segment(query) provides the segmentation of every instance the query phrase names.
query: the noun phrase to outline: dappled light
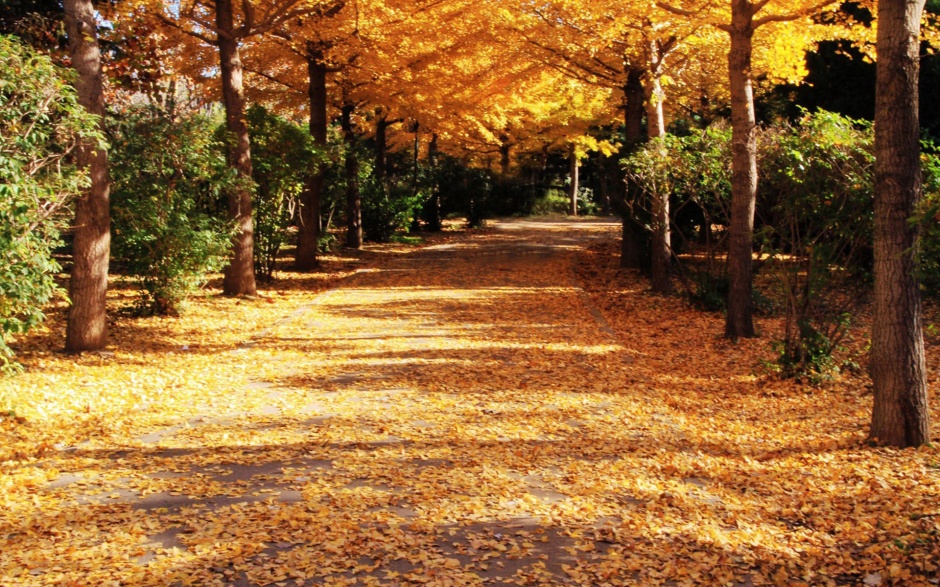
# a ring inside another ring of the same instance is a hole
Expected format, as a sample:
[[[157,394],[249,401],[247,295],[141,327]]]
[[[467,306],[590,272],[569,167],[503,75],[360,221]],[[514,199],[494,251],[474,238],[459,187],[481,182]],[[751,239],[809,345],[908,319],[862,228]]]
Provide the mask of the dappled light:
[[[121,348],[74,360],[24,344],[25,374],[1,385],[23,422],[4,421],[0,570],[5,584],[238,585],[855,585],[895,571],[900,581],[937,572],[938,449],[895,451],[865,445],[864,417],[871,399],[855,377],[815,390],[759,372],[766,341],[729,342],[714,335],[717,316],[672,307],[615,266],[616,228],[575,223],[500,222],[495,229],[404,252],[378,247],[364,254],[371,270],[337,258],[332,269],[303,279],[321,292],[279,287],[254,300],[201,297],[183,319],[133,319],[118,331]],[[225,317],[205,324],[206,312]],[[777,329],[774,318],[759,327]]]

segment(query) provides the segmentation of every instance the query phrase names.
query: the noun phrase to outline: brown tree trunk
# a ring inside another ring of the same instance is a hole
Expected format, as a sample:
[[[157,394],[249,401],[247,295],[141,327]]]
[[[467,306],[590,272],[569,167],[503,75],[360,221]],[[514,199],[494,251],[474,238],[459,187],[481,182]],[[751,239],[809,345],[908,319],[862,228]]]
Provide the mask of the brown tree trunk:
[[[379,115],[376,120],[375,143],[375,161],[374,174],[376,179],[381,183],[385,181],[387,174],[387,132],[389,124],[385,115]]]
[[[359,171],[359,163],[356,151],[356,138],[351,117],[355,107],[350,104],[345,104],[342,109],[341,124],[346,144],[345,167],[347,207],[347,232],[346,247],[358,249],[362,247],[363,240],[361,212],[361,199],[358,179]]]
[[[512,145],[509,141],[508,137],[504,135],[501,138],[501,144],[499,148],[500,156],[500,171],[502,176],[506,177],[509,175],[511,163],[511,151]]]
[[[625,139],[628,151],[645,139],[642,126],[646,99],[642,80],[645,73],[643,69],[630,67],[626,71],[627,79],[623,89],[624,93]]]
[[[432,134],[428,149],[428,164],[430,173],[431,181],[430,187],[431,193],[429,204],[430,208],[430,212],[427,218],[428,222],[428,230],[434,232],[438,232],[442,230],[441,204],[441,195],[437,177],[437,170],[439,150],[438,134]]]
[[[300,219],[296,260],[296,270],[301,271],[311,271],[318,266],[318,245],[320,230],[320,210],[324,179],[323,167],[319,165],[317,170],[306,179],[304,189],[301,196]],[[323,61],[323,52],[311,44],[307,50],[309,118],[309,131],[317,149],[325,149],[327,145],[327,92],[326,81],[327,69]]]
[[[915,274],[917,230],[909,221],[922,194],[919,139],[918,87],[920,23],[925,0],[880,0],[878,7],[876,115],[875,226],[875,281],[873,326],[870,369],[874,387],[874,401],[870,437],[882,443],[900,447],[917,446],[931,442],[920,294]]]
[[[570,215],[574,217],[578,216],[578,202],[579,180],[579,172],[580,166],[574,145],[571,145],[569,155],[569,162],[570,182],[569,187]]]
[[[226,126],[231,136],[232,144],[228,152],[229,162],[242,180],[250,181],[252,173],[249,132],[244,116],[245,101],[243,89],[243,70],[237,42],[234,36],[235,27],[232,0],[216,0],[216,21],[219,32],[218,39],[223,102],[226,115]],[[229,206],[229,216],[236,224],[238,232],[233,238],[233,252],[230,264],[224,269],[223,293],[227,295],[256,295],[256,289],[253,253],[254,231],[253,227],[251,193],[249,189],[239,188],[230,195]]]
[[[73,262],[69,292],[71,303],[68,314],[65,349],[70,352],[103,349],[107,342],[106,296],[107,292],[110,248],[110,225],[108,159],[107,152],[91,142],[82,142],[77,154],[78,166],[88,169],[92,184],[77,202],[73,246]],[[105,113],[102,74],[94,11],[91,0],[65,0],[64,5],[66,26],[72,63],[78,75],[75,84],[80,104],[90,113],[103,117]]]
[[[625,147],[627,152],[631,151],[645,139],[643,131],[643,120],[646,100],[644,87],[642,83],[644,72],[641,68],[628,67],[626,71],[627,79],[623,88],[624,98]],[[641,225],[625,210],[622,222],[622,244],[620,264],[623,268],[642,270],[647,269],[647,261],[648,242]]]
[[[756,121],[751,74],[753,27],[753,7],[749,0],[732,0],[731,46],[729,54],[729,73],[731,96],[732,124],[732,195],[729,237],[728,269],[729,281],[725,335],[731,339],[754,336],[752,290],[753,244],[753,229],[758,180],[757,165]]]
[[[672,292],[671,265],[670,192],[659,185],[652,195],[651,209],[652,229],[652,237],[650,245],[651,261],[651,281],[653,292],[667,294]],[[654,74],[650,78],[650,85],[647,94],[647,117],[649,139],[662,140],[666,134],[664,112],[664,93],[661,79]],[[660,145],[661,156],[666,157],[665,149]]]

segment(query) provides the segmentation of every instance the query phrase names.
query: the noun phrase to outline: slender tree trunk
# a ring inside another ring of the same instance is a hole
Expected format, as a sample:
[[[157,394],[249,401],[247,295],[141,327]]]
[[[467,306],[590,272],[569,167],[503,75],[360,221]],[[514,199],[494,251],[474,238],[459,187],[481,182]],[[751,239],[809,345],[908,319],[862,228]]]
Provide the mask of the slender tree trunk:
[[[651,258],[651,281],[653,292],[667,294],[672,292],[671,265],[670,192],[661,186],[652,195],[651,209],[652,223],[652,237],[650,246]],[[647,104],[648,136],[654,140],[662,140],[666,135],[664,111],[664,93],[661,79],[653,73],[650,77]],[[661,144],[659,148],[661,157],[666,158],[665,148]]]
[[[579,172],[580,166],[574,145],[571,145],[569,155],[569,164],[570,180],[569,189],[570,215],[576,217],[578,215]]]
[[[420,189],[419,181],[420,163],[419,159],[420,149],[420,123],[416,120],[413,127],[414,133],[413,156],[413,196],[416,197]]]
[[[438,134],[432,134],[428,149],[428,163],[431,179],[431,194],[429,204],[430,208],[430,212],[428,216],[428,228],[430,231],[437,232],[442,230],[441,199],[440,186],[437,178],[438,152]]]
[[[351,119],[355,107],[350,104],[345,104],[342,109],[341,124],[346,144],[345,169],[346,181],[347,215],[347,232],[346,247],[358,249],[362,247],[363,239],[361,209],[361,201],[358,177],[359,173],[359,163],[356,151],[356,138]]]
[[[235,29],[232,0],[216,0],[216,21],[219,31],[230,33],[218,35],[223,103],[226,115],[226,125],[233,142],[228,152],[229,162],[242,180],[250,181],[252,174],[249,131],[244,117],[245,101],[243,87],[243,71],[237,41],[232,33]],[[251,193],[249,189],[241,188],[230,194],[229,217],[236,222],[238,232],[233,238],[233,254],[230,264],[224,269],[223,293],[227,295],[256,295],[256,287],[253,254],[254,231],[253,227]]]
[[[385,115],[379,115],[376,120],[375,143],[375,158],[374,171],[375,177],[380,183],[384,183],[387,176],[387,131],[389,124]]]
[[[300,219],[296,260],[296,270],[301,271],[311,271],[318,266],[318,244],[320,232],[320,212],[324,178],[322,166],[318,166],[317,170],[306,178],[304,189],[301,196]],[[326,81],[327,69],[323,61],[323,52],[311,44],[307,50],[309,116],[309,131],[317,148],[325,150],[327,143],[327,92]]]
[[[69,289],[71,302],[68,314],[65,349],[70,352],[102,349],[107,343],[106,299],[108,280],[110,245],[109,181],[107,152],[91,142],[82,142],[77,153],[77,164],[90,172],[91,186],[77,202],[73,247],[73,265]],[[72,63],[78,75],[75,84],[80,104],[91,113],[103,117],[105,113],[102,74],[94,11],[91,0],[65,0],[64,5],[66,26]]]
[[[874,313],[870,370],[874,386],[874,401],[870,437],[886,444],[899,447],[918,446],[931,441],[920,294],[915,272],[918,230],[908,222],[922,194],[919,139],[918,84],[920,23],[925,0],[881,0],[878,5],[876,125]]]
[[[500,170],[501,174],[505,179],[509,174],[511,163],[511,151],[512,145],[509,141],[509,137],[504,135],[500,137],[501,141],[501,144],[499,148],[500,156]]]
[[[753,229],[758,181],[757,160],[756,123],[751,75],[753,28],[753,8],[748,0],[732,0],[732,15],[731,46],[729,54],[729,74],[731,94],[732,124],[732,194],[728,258],[729,292],[727,304],[725,335],[731,339],[754,336],[752,290],[753,244]]]

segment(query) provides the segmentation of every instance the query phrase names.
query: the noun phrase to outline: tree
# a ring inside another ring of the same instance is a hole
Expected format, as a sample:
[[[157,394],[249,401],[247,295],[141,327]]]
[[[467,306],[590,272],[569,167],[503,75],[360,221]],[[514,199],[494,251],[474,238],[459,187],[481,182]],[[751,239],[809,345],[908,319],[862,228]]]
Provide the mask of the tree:
[[[920,23],[926,0],[881,0],[878,5],[875,165],[875,284],[871,360],[870,368],[874,387],[874,401],[870,437],[886,444],[900,447],[917,446],[931,441],[919,284],[915,275],[918,230],[909,221],[922,194],[922,180],[919,156],[918,92]]]
[[[657,2],[658,6],[672,13],[702,20],[726,32],[730,37],[730,47],[728,55],[728,77],[730,88],[732,131],[732,195],[728,260],[729,289],[725,329],[725,335],[731,339],[754,336],[752,291],[753,275],[753,233],[758,185],[757,142],[757,127],[754,103],[753,78],[754,38],[757,30],[770,24],[789,23],[804,20],[828,6],[834,5],[838,0],[819,0],[790,2],[782,9],[784,2],[771,0],[727,0],[720,2],[703,0],[690,9],[676,7],[664,2]],[[805,34],[791,28],[789,32],[799,37]]]
[[[79,144],[76,158],[80,167],[87,169],[91,180],[89,187],[78,201],[76,208],[73,247],[73,263],[69,291],[71,305],[69,309],[65,345],[67,351],[76,352],[102,349],[107,341],[106,296],[107,292],[110,248],[110,226],[108,162],[107,152],[100,142],[87,140]],[[77,76],[75,84],[79,102],[89,113],[103,118],[105,113],[102,71],[94,7],[92,0],[64,0],[65,23],[69,41],[69,51]]]
[[[14,370],[11,362],[12,352],[7,344],[13,336],[24,333],[43,320],[43,307],[59,289],[53,277],[60,268],[52,256],[52,249],[60,243],[60,231],[66,227],[68,206],[90,183],[87,168],[79,169],[69,163],[81,140],[94,144],[102,140],[96,119],[79,105],[75,92],[49,57],[36,54],[10,37],[0,36],[0,182],[0,329],[0,373]]]
[[[164,23],[217,49],[222,99],[226,115],[226,127],[230,134],[229,164],[243,180],[250,180],[252,173],[250,140],[245,114],[244,69],[241,54],[240,43],[280,29],[289,21],[300,19],[317,10],[319,3],[300,0],[288,0],[267,2],[246,0],[237,4],[232,0],[195,0],[189,6],[183,3],[176,9],[160,4],[159,15]],[[252,196],[246,182],[240,182],[240,188],[232,191],[229,200],[229,216],[236,223],[238,231],[233,239],[233,252],[231,261],[225,270],[223,292],[227,295],[256,295],[256,284],[253,258],[254,236],[252,217]],[[204,68],[210,65],[202,62]]]

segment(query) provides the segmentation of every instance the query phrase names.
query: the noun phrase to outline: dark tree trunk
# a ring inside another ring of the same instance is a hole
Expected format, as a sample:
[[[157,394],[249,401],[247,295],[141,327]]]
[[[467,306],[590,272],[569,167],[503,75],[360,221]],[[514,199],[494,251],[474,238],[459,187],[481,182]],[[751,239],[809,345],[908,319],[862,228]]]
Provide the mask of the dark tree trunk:
[[[345,104],[342,109],[341,124],[346,144],[345,166],[347,209],[347,232],[346,247],[358,249],[362,247],[363,240],[361,212],[361,201],[358,177],[359,173],[359,163],[356,148],[357,139],[352,124],[352,117],[355,107],[350,104]]]
[[[870,369],[874,387],[874,401],[870,437],[884,444],[901,447],[917,446],[931,442],[920,294],[915,272],[916,260],[917,228],[908,223],[922,194],[920,161],[918,100],[919,34],[924,0],[880,0],[878,7],[876,115],[875,230],[875,277],[874,312]]]
[[[644,87],[642,82],[644,70],[638,68],[628,67],[626,71],[627,79],[623,88],[624,96],[624,135],[626,152],[630,152],[645,140],[646,136],[643,131],[643,122],[646,100]],[[620,261],[621,267],[646,271],[648,267],[648,256],[649,242],[643,228],[631,214],[628,206],[623,211],[622,242],[621,257]],[[624,189],[629,193],[629,186],[625,185]]]
[[[317,170],[306,179],[304,189],[301,196],[300,219],[296,260],[296,270],[301,271],[309,271],[318,267],[318,245],[320,230],[320,212],[324,178],[323,170],[318,166]],[[320,149],[325,149],[327,144],[327,92],[326,81],[327,69],[323,61],[323,52],[311,44],[307,50],[309,116],[309,131],[316,146]]]
[[[500,156],[500,167],[501,175],[506,178],[509,174],[511,163],[511,151],[512,145],[509,141],[509,137],[503,136],[501,138],[501,143],[499,148]]]
[[[431,181],[430,185],[431,195],[428,205],[430,209],[427,215],[428,229],[433,232],[438,232],[442,230],[441,204],[441,195],[437,177],[438,151],[438,134],[432,134],[428,149],[428,164],[430,172]]]
[[[108,282],[110,243],[109,182],[107,152],[91,142],[82,142],[77,154],[77,164],[89,171],[92,185],[77,202],[73,246],[73,265],[69,289],[71,302],[68,314],[65,349],[70,352],[102,349],[107,343],[106,297]],[[105,113],[102,74],[93,4],[90,0],[65,0],[64,5],[66,26],[72,63],[78,75],[75,84],[80,104],[90,113],[103,117]]]
[[[375,177],[380,183],[384,183],[387,176],[387,132],[389,124],[386,116],[382,115],[376,118],[375,145],[375,164],[374,171]]]
[[[579,170],[580,166],[575,148],[572,144],[569,154],[569,168],[570,180],[569,189],[570,215],[576,217],[578,213]]]
[[[228,152],[229,162],[242,180],[250,181],[252,173],[249,132],[244,116],[245,102],[243,87],[243,68],[240,58],[238,44],[233,32],[235,28],[232,0],[216,0],[216,21],[218,30],[224,33],[218,35],[223,103],[226,115],[226,126],[231,136],[232,144]],[[233,238],[233,253],[231,262],[224,270],[223,293],[227,295],[256,295],[256,287],[253,254],[253,229],[251,191],[243,188],[234,191],[230,196],[229,215],[238,228],[238,232]]]
[[[639,68],[627,68],[627,80],[624,86],[624,104],[625,140],[628,151],[644,140],[643,122],[646,99],[643,83],[644,70]]]
[[[732,0],[731,45],[729,55],[729,74],[731,94],[732,124],[732,195],[729,237],[728,269],[729,281],[725,335],[731,339],[754,336],[752,290],[753,244],[753,229],[758,180],[757,161],[756,120],[751,75],[753,28],[753,7],[749,0]]]

